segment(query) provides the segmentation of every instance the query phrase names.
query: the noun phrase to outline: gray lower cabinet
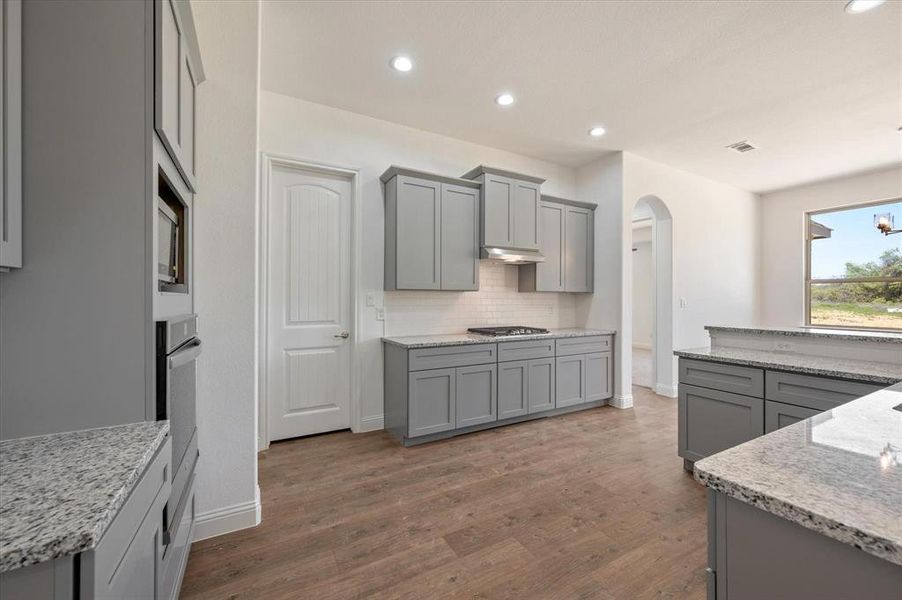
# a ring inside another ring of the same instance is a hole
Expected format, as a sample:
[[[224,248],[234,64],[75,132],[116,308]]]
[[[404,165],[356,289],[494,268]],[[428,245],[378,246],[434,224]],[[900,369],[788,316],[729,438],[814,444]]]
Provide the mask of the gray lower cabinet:
[[[763,399],[680,383],[679,387],[678,404],[678,447],[680,456],[693,462],[764,434],[764,403]]]
[[[455,428],[457,410],[456,405],[456,393],[455,388],[457,379],[455,369],[435,369],[435,370],[412,372],[409,376],[409,436],[413,437],[448,431]]]
[[[817,415],[820,411],[813,409],[767,400],[765,402],[765,434],[795,423],[810,417]]]
[[[545,262],[519,266],[519,292],[592,292],[594,288],[594,207],[571,201],[544,196],[538,207],[539,250],[545,257]]]
[[[587,401],[586,382],[586,372],[587,360],[585,355],[575,355],[556,358],[556,407],[560,408],[580,404]]]
[[[612,396],[612,335],[593,335],[573,338],[484,343],[408,348],[384,341],[384,403],[385,429],[406,445],[448,437],[458,431],[469,431],[554,414],[558,410],[585,404],[587,408],[598,406]]]
[[[164,508],[171,492],[170,468],[171,462],[171,440],[167,440],[150,463],[96,546],[75,556],[68,556],[5,572],[0,575],[0,596],[5,600],[67,600],[77,598],[85,600],[130,598],[151,600],[175,597],[178,593],[178,586],[164,589],[163,573],[166,567],[164,559]]]
[[[497,392],[497,365],[493,364],[456,368],[456,379],[455,391],[456,399],[456,427],[461,428],[496,421],[498,417]]]
[[[878,390],[885,386],[818,376],[764,369],[743,365],[684,358],[679,359],[678,442],[678,453],[684,460],[684,466],[690,470],[691,463],[764,434],[777,430]]]
[[[449,182],[447,178],[417,171],[392,167],[383,174],[382,179],[385,184],[385,290],[439,290],[470,291],[479,289],[478,252],[479,186],[469,181]]]
[[[529,361],[515,361],[498,364],[498,419],[504,419],[526,415],[529,411],[528,381],[529,377]]]

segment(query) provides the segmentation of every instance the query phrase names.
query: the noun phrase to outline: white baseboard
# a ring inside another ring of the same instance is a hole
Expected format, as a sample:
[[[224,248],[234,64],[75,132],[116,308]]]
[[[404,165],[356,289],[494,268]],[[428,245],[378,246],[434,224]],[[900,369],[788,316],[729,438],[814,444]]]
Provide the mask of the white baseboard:
[[[614,407],[624,409],[633,407],[633,397],[630,393],[630,395],[616,395],[611,399],[609,404]]]
[[[260,523],[262,516],[259,485],[255,487],[255,500],[230,506],[198,514],[195,523],[193,541],[197,541],[256,526]]]
[[[676,386],[661,384],[655,384],[654,388],[654,392],[659,395],[664,396],[671,398],[678,398],[678,387]]]
[[[631,345],[636,349],[647,350],[652,350],[652,345],[649,343],[639,343],[635,342]]]
[[[365,417],[360,420],[359,427],[354,433],[360,433],[380,430],[384,429],[384,415],[377,415],[375,416]]]

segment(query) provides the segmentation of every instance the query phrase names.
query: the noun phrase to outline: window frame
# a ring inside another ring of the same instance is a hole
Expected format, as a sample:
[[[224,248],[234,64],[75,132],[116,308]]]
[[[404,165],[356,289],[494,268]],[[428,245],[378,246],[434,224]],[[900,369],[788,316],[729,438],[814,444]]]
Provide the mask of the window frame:
[[[871,277],[820,279],[811,279],[811,233],[810,222],[815,215],[864,208],[897,202],[902,202],[902,197],[889,197],[883,199],[837,206],[821,209],[805,211],[803,221],[804,233],[803,237],[804,251],[804,271],[803,275],[804,297],[804,328],[837,329],[857,331],[902,332],[902,328],[874,327],[867,327],[843,325],[811,324],[811,294],[812,284],[827,283],[902,283],[902,277]],[[901,232],[895,235],[902,236]]]

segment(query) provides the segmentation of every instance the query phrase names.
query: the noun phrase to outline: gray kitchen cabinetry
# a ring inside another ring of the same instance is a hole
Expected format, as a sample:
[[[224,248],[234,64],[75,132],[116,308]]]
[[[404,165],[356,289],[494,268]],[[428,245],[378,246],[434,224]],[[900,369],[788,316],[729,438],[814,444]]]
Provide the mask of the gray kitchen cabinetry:
[[[0,269],[17,268],[22,267],[22,4],[20,0],[4,0],[0,6],[0,71],[3,75],[0,79],[0,161],[0,246]]]
[[[393,166],[381,176],[385,186],[385,290],[441,290],[470,291],[478,289],[478,251],[479,185],[471,181],[455,179]]]
[[[539,250],[545,257],[545,262],[520,265],[519,270],[519,292],[592,292],[594,288],[594,205],[547,196],[543,196],[539,206]]]
[[[769,433],[776,430],[813,416],[821,412],[817,410],[774,401],[765,400],[765,433]]]
[[[385,429],[407,446],[480,429],[602,405],[612,394],[612,335],[590,335],[562,339],[548,338],[537,340],[433,346],[414,349],[384,341],[384,401]]]
[[[154,76],[154,126],[162,142],[191,191],[196,193],[195,170],[195,138],[196,88],[204,78],[191,10],[187,2],[175,0],[154,0],[155,37]]]
[[[0,573],[0,596],[5,600],[48,600],[136,598],[153,600],[177,596],[178,590],[162,588],[164,538],[164,507],[170,495],[171,440],[167,439],[144,472],[95,547],[74,556],[68,556]]]
[[[480,242],[482,246],[535,250],[539,249],[539,205],[541,197],[540,188],[543,179],[484,166],[480,166],[463,175],[462,178],[479,182],[481,189],[480,216]]]
[[[787,372],[722,362],[708,361],[681,357],[679,361],[678,426],[678,455],[684,459],[684,467],[689,470],[696,461],[764,434],[792,424],[873,392],[885,386],[818,376]]]

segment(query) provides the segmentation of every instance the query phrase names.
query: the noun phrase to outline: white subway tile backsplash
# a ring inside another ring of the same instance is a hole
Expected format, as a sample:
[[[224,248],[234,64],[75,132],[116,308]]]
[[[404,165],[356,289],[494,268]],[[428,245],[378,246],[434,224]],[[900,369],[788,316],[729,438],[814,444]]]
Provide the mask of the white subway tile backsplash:
[[[454,333],[464,332],[468,327],[491,325],[520,325],[553,328],[576,327],[579,296],[574,294],[556,293],[518,293],[518,267],[482,261],[480,265],[480,290],[475,292],[455,292],[401,291],[385,292],[385,336]]]

